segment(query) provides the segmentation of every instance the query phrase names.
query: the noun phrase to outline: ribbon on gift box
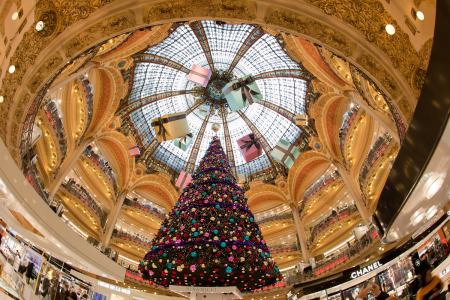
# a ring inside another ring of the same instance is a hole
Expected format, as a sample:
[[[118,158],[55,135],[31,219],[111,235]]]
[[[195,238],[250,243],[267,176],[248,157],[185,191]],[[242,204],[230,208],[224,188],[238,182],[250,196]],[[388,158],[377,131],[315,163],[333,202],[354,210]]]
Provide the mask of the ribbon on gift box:
[[[158,126],[158,128],[157,137],[162,136],[164,141],[166,140],[166,134],[165,136],[166,130],[164,127],[164,124],[167,123],[174,121],[180,120],[186,118],[186,116],[184,113],[183,115],[171,116],[164,118],[159,117],[157,121],[152,122],[151,125],[153,127]]]
[[[236,90],[241,89],[241,93],[243,101],[248,101],[250,105],[254,103],[252,96],[252,95],[255,96],[261,94],[257,92],[252,90],[248,87],[249,84],[254,82],[255,80],[250,75],[248,78],[244,80],[241,78],[238,79],[238,82],[234,83],[229,87],[227,88],[223,94],[226,95],[230,92]]]
[[[245,151],[249,151],[249,149],[253,146],[255,146],[257,148],[258,152],[258,156],[261,155],[261,147],[259,142],[257,138],[256,139],[253,133],[249,135],[250,141],[240,140],[245,144],[240,147],[242,149],[246,148]]]
[[[184,182],[185,182],[189,174],[190,173],[185,172],[185,173],[181,182],[180,187],[183,187],[184,186]]]
[[[193,70],[191,70],[190,73],[194,75],[199,76],[203,78],[207,78],[208,73],[204,74],[199,72],[197,72]]]
[[[291,152],[291,151],[294,147],[295,146],[291,144],[288,148],[287,150],[277,145],[274,147],[285,154],[281,160],[283,162],[285,161],[287,157],[290,157],[294,162],[295,160],[295,158]]]
[[[192,132],[191,134],[190,132],[189,134],[181,138],[180,139],[179,144],[181,145],[183,143],[187,143],[187,139],[188,137],[192,138],[193,136]]]

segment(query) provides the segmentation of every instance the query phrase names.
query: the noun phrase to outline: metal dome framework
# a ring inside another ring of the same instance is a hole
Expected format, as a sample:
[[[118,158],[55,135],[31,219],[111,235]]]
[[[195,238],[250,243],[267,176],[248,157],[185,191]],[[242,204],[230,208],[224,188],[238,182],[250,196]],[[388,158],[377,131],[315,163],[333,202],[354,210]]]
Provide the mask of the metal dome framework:
[[[294,115],[305,113],[307,92],[311,80],[313,76],[286,53],[275,36],[265,32],[262,27],[245,24],[230,24],[213,21],[196,21],[191,23],[175,24],[170,35],[160,43],[132,56],[135,62],[132,86],[125,104],[118,113],[121,117],[130,121],[142,144],[141,160],[145,161],[151,158],[164,163],[169,168],[176,172],[184,170],[191,172],[199,165],[201,154],[205,152],[212,137],[217,134],[227,152],[233,172],[237,174],[252,175],[275,166],[274,162],[268,153],[281,138],[295,144],[299,139],[301,131],[295,124]],[[197,108],[203,103],[198,96],[202,89],[187,80],[188,73],[193,64],[208,68],[215,74],[220,73],[237,79],[248,74],[253,74],[263,96],[263,100],[234,113],[225,106],[211,104],[211,113],[205,117],[199,114]],[[186,111],[189,127],[194,139],[186,151],[177,148],[172,141],[156,142],[154,129],[149,125],[153,119],[166,114]],[[247,164],[238,148],[236,140],[253,132],[259,139],[264,149],[263,155]],[[220,124],[221,128],[215,133],[211,128],[214,123]]]

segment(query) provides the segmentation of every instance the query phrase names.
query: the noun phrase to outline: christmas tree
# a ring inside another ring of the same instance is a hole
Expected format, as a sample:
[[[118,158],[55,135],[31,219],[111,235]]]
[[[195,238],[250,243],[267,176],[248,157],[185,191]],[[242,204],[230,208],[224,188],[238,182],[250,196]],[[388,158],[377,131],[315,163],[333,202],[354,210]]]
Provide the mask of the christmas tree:
[[[270,257],[270,252],[261,235],[261,230],[255,221],[252,212],[248,209],[247,200],[242,189],[237,185],[226,156],[223,151],[219,139],[214,137],[191,182],[184,190],[178,201],[167,219],[163,223],[152,243],[152,248],[145,256],[140,268],[144,278],[163,286],[173,285],[190,286],[235,286],[242,292],[250,291],[273,284],[282,277],[274,262]]]

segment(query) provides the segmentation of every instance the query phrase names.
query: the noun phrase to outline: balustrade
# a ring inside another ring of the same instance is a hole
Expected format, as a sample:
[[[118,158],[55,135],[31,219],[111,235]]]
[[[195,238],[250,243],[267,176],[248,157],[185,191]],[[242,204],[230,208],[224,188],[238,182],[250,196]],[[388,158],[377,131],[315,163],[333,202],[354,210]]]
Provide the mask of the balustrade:
[[[124,205],[131,207],[136,208],[143,211],[148,213],[157,218],[161,220],[164,220],[165,218],[165,214],[157,209],[158,208],[154,207],[149,204],[143,204],[136,200],[131,200],[127,198],[124,201]]]
[[[360,107],[356,105],[355,106],[345,113],[343,117],[343,121],[339,132],[340,144],[341,150],[343,154],[344,152],[344,148],[346,137],[350,127],[352,124],[358,112]]]
[[[84,150],[84,153],[89,159],[91,161],[99,168],[103,171],[103,173],[107,176],[108,180],[112,186],[115,194],[116,192],[117,194],[117,187],[116,178],[115,174],[104,157],[99,154],[98,154],[93,151],[91,145]]]
[[[276,214],[268,216],[256,217],[255,215],[255,218],[260,225],[266,223],[278,220],[291,219],[293,219],[293,215],[292,211],[288,211],[290,212],[285,212],[280,214]]]
[[[333,224],[357,211],[356,205],[352,205],[347,207],[339,209],[338,207],[338,211],[334,211],[317,224],[311,229],[311,242],[313,242],[320,233]]]
[[[113,232],[112,236],[125,241],[130,241],[134,243],[142,245],[145,249],[150,249],[151,243],[151,241],[150,240],[140,236],[127,233],[123,231],[119,231],[115,229]]]
[[[323,188],[336,180],[340,177],[339,173],[336,171],[326,175],[322,178],[318,179],[314,184],[309,187],[305,193],[304,199],[299,209],[299,213],[301,213],[306,205],[313,196]]]
[[[25,176],[27,180],[30,184],[41,197],[43,199],[47,202],[48,202],[48,192],[45,188],[44,184],[36,167],[33,163],[30,162],[25,168],[24,173]]]
[[[73,195],[80,199],[80,200],[93,210],[95,214],[99,217],[102,228],[105,224],[106,220],[106,215],[102,210],[100,207],[87,191],[86,189],[79,185],[74,182],[71,178],[67,183],[63,183],[62,186],[69,192]]]
[[[44,106],[44,112],[52,126],[57,138],[61,155],[60,161],[63,161],[66,155],[67,151],[67,140],[63,123],[62,116],[57,105],[54,101],[49,101],[47,98],[47,102]]]

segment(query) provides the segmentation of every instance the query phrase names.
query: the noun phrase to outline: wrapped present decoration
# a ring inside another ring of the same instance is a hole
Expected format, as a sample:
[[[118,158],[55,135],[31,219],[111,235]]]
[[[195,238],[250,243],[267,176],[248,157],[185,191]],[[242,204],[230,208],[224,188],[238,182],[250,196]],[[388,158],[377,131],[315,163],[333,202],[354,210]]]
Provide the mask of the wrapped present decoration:
[[[261,145],[259,141],[254,135],[253,133],[252,133],[236,141],[242,154],[244,158],[247,163],[251,161],[256,158],[262,154],[262,149]]]
[[[293,145],[286,141],[282,139],[280,139],[276,146],[274,148],[270,153],[273,158],[280,163],[284,164],[287,168],[291,168],[294,163],[295,160],[300,154],[299,150]]]
[[[194,64],[191,69],[188,75],[188,80],[203,87],[207,86],[212,74],[210,70]]]
[[[185,136],[190,133],[188,123],[186,119],[186,115],[184,111],[180,113],[170,114],[162,116],[159,118],[153,119],[151,125],[155,129],[156,137],[157,141],[160,142],[168,140],[172,140],[176,138]]]
[[[222,90],[223,94],[225,97],[229,106],[232,111],[236,111],[248,106],[256,102],[259,102],[263,98],[261,93],[256,83],[251,74],[249,74],[240,79],[234,80],[224,86]]]
[[[140,155],[140,151],[138,145],[134,145],[136,146],[129,147],[129,150],[130,156],[138,156]]]
[[[240,185],[246,184],[245,183],[247,180],[247,176],[244,174],[237,174],[237,183]]]
[[[210,113],[210,105],[204,104],[203,104],[199,106],[199,114],[204,117]]]
[[[214,123],[211,128],[214,132],[216,132],[220,130],[220,125],[216,123]]]
[[[309,116],[305,114],[306,115],[296,115],[295,118],[295,124],[298,126],[307,126],[309,121]]]
[[[174,145],[180,148],[184,151],[186,151],[190,144],[192,143],[193,137],[192,133],[191,133],[187,135],[186,136],[174,139]]]
[[[184,171],[181,171],[179,176],[175,184],[178,188],[183,189],[192,181],[192,177],[191,174]]]

